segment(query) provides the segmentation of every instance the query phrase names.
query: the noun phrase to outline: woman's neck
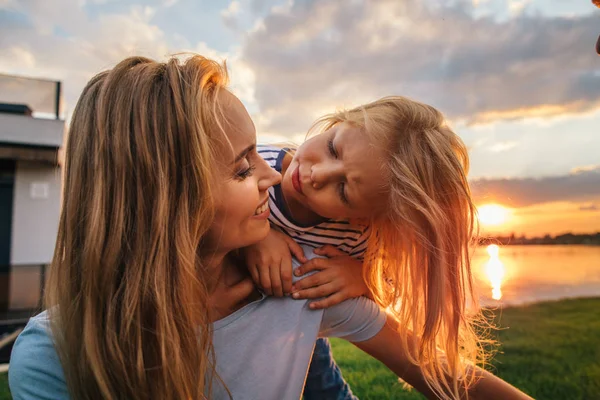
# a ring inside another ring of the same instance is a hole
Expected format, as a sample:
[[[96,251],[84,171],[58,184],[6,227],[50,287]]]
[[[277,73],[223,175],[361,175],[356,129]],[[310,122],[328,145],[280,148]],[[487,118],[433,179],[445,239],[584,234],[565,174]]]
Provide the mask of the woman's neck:
[[[301,203],[293,199],[293,196],[286,196],[286,190],[290,190],[290,188],[281,184],[283,200],[286,205],[292,219],[303,226],[313,226],[325,221],[326,219]],[[284,177],[293,158],[292,154],[286,153],[282,161],[281,172],[282,177]]]
[[[231,252],[219,259],[213,257],[206,265],[210,275],[206,281],[207,287],[209,291],[209,295],[211,318],[213,322],[223,318],[231,314],[256,299],[260,298],[260,294],[255,287],[246,269],[242,268],[242,261],[238,259]]]

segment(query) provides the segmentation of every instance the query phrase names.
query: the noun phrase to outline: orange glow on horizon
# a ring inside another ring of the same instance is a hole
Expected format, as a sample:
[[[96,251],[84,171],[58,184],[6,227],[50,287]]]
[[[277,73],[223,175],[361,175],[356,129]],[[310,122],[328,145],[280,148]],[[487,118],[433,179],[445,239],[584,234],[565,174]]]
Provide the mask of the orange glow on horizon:
[[[583,202],[552,202],[514,208],[498,207],[507,209],[507,219],[499,224],[486,223],[486,219],[481,217],[481,209],[486,210],[491,203],[478,207],[480,215],[479,223],[482,235],[510,235],[514,233],[516,236],[541,237],[547,234],[556,235],[570,232],[579,234],[600,232],[600,210],[595,205],[600,205],[600,198],[594,198]],[[490,218],[494,223],[494,218]],[[494,215],[493,210],[490,214]]]
[[[496,226],[505,224],[508,220],[510,215],[510,210],[503,206],[496,204],[486,204],[478,207],[478,219],[479,223],[483,226]]]
[[[529,119],[565,118],[577,114],[583,114],[596,112],[600,104],[596,102],[590,106],[584,101],[579,100],[561,104],[550,104],[538,105],[530,107],[520,107],[511,109],[486,111],[478,114],[468,121],[471,126],[491,124],[499,120],[515,120],[524,118]]]

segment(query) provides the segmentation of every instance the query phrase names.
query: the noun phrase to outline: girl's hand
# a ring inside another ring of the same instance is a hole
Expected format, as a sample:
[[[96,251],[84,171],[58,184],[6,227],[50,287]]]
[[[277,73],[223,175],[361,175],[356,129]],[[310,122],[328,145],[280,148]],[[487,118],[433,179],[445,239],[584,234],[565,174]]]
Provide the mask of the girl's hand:
[[[293,298],[298,299],[326,298],[310,303],[309,308],[314,309],[327,308],[340,303],[347,299],[370,294],[362,274],[362,262],[351,257],[342,251],[331,245],[327,245],[315,250],[315,254],[325,256],[329,258],[314,258],[296,269],[293,274],[300,276],[312,271],[319,271],[310,276],[297,281],[292,287]]]
[[[306,262],[307,260],[301,247],[290,237],[278,231],[271,229],[267,237],[262,241],[254,245],[247,247],[242,250],[242,254],[245,256],[246,264],[253,280],[266,294],[279,297],[291,293],[292,281],[292,254],[301,262]]]

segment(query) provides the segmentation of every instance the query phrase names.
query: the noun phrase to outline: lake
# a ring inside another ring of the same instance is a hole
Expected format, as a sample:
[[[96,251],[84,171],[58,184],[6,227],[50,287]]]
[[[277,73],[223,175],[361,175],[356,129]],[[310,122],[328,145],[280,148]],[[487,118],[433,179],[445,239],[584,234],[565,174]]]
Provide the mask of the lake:
[[[511,305],[569,297],[600,296],[600,246],[571,245],[567,246],[554,245],[544,246],[499,246],[477,247],[472,259],[473,270],[482,305]],[[13,267],[9,275],[0,274],[0,311],[25,309],[38,307],[40,296],[43,267],[38,265]]]
[[[600,296],[600,246],[571,245],[525,246],[491,246],[477,248],[472,259],[472,266],[481,304],[490,306],[511,305],[574,297]]]

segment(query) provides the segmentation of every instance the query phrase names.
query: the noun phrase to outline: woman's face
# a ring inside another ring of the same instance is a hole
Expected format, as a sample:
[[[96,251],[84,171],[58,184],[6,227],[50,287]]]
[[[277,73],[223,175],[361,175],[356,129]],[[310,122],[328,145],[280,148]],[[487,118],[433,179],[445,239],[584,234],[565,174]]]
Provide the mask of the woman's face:
[[[256,134],[254,125],[244,106],[232,93],[224,91],[219,96],[226,120],[223,124],[229,143],[221,144],[218,159],[220,174],[215,192],[216,216],[205,241],[214,252],[227,252],[253,244],[265,238],[269,231],[268,188],[281,182],[281,175],[271,168],[256,152]]]

